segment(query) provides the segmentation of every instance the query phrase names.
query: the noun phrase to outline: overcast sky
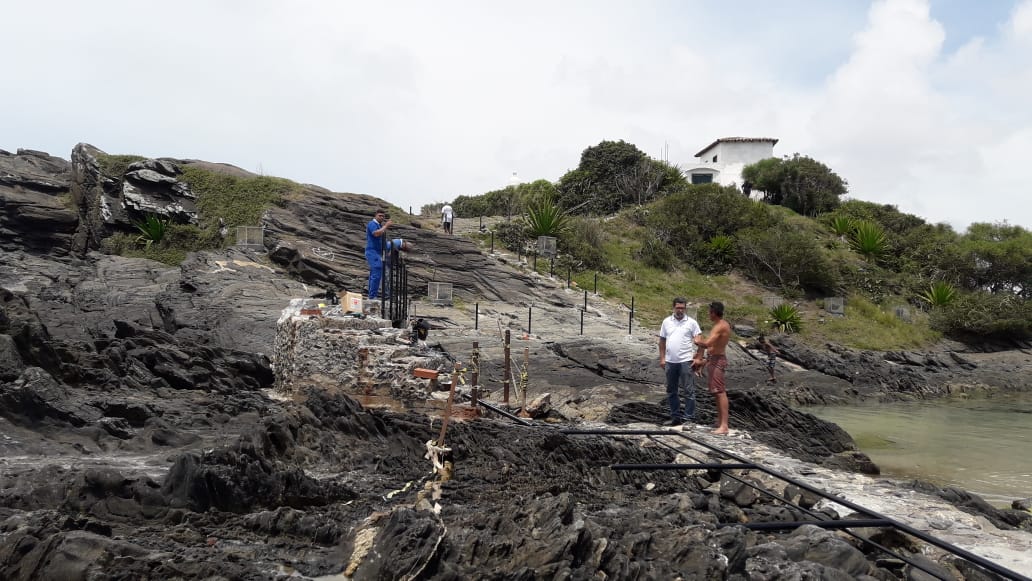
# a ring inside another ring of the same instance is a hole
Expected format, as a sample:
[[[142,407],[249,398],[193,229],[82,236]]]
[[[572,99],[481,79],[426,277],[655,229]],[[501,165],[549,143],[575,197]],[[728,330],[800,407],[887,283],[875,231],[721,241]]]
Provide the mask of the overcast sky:
[[[1027,177],[1032,149],[1032,0],[626,1],[406,2],[183,0],[173,3],[102,0],[0,0],[4,60],[0,72],[0,149],[36,148],[67,158],[76,142],[87,141],[110,153],[202,158],[345,191],[376,195],[405,208],[503,187],[514,170],[522,180],[555,179],[576,166],[582,149],[605,139],[625,139],[658,158],[667,142],[670,162],[690,165],[694,153],[720,136],[779,137],[775,155],[806,154],[826,163],[849,182],[851,197],[895,205],[934,222],[949,222],[961,230],[974,221],[1003,221],[1032,228],[1032,204]]]

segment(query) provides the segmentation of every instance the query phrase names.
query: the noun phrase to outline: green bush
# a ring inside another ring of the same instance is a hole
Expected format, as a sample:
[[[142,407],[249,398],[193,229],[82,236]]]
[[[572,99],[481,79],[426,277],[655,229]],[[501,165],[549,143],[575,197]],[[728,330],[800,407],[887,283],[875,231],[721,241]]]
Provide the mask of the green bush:
[[[186,256],[186,252],[181,249],[169,247],[166,242],[161,244],[155,244],[140,246],[139,237],[128,233],[117,233],[102,240],[101,249],[106,253],[135,258],[145,258],[173,266],[181,264]]]
[[[851,247],[859,254],[870,260],[875,261],[882,257],[888,251],[888,241],[882,227],[875,222],[867,221],[861,221],[856,223],[850,239]]]
[[[533,238],[544,236],[558,237],[566,230],[569,220],[569,215],[548,196],[530,203],[523,218],[526,225],[528,235]]]
[[[118,179],[122,179],[128,170],[128,166],[137,161],[148,159],[138,155],[124,155],[98,154],[96,157],[101,172],[106,175]]]
[[[736,251],[734,239],[726,235],[716,235],[706,242],[695,246],[693,250],[689,255],[691,264],[700,272],[706,274],[725,274],[730,271],[734,263]]]
[[[1010,294],[992,294],[985,292],[960,293],[948,304],[941,308],[934,309],[931,314],[931,324],[933,328],[945,334],[959,339],[992,340],[1032,340],[1032,302]]]
[[[955,287],[951,284],[944,281],[937,281],[931,285],[926,291],[919,296],[919,299],[926,303],[929,307],[943,307],[949,304],[956,298],[957,294]]]
[[[495,224],[494,229],[496,240],[503,246],[511,251],[522,251],[528,240],[525,225],[519,221],[507,222]]]
[[[301,185],[286,179],[268,176],[241,177],[205,170],[194,166],[186,165],[179,179],[188,184],[197,197],[197,206],[199,210],[202,228],[213,227],[221,217],[226,226],[232,228],[239,226],[254,226],[259,224],[261,216],[268,207],[274,204],[283,204],[289,196],[300,194],[303,190]]]
[[[591,269],[605,272],[612,269],[604,250],[607,238],[598,219],[583,217],[574,217],[569,222],[569,226],[559,239],[560,253],[569,256],[573,261],[574,269]]]
[[[802,327],[802,321],[800,313],[796,307],[788,304],[781,304],[772,308],[768,314],[771,326],[783,332],[788,333],[798,332]]]
[[[830,221],[830,226],[834,234],[838,236],[846,236],[851,234],[855,227],[854,222],[850,217],[842,215],[833,216]]]
[[[134,224],[141,234],[138,237],[138,241],[148,247],[155,243],[160,243],[164,238],[169,222],[167,219],[163,220],[152,214],[148,214],[143,222]]]
[[[777,222],[777,217],[763,205],[748,199],[734,188],[720,186],[716,184],[689,185],[682,191],[668,196],[655,203],[648,215],[647,222],[660,238],[668,240],[676,253],[689,257],[692,249],[718,236],[731,236],[743,229],[752,227],[765,228]]]
[[[835,294],[841,284],[838,273],[824,251],[813,237],[786,223],[782,223],[770,228],[755,228],[739,232],[737,239],[737,263],[747,276],[762,284],[779,288],[786,293],[803,292],[826,296]]]
[[[669,244],[656,236],[652,235],[645,240],[641,247],[635,254],[635,258],[639,259],[647,266],[667,271],[673,268],[675,261],[675,255]]]

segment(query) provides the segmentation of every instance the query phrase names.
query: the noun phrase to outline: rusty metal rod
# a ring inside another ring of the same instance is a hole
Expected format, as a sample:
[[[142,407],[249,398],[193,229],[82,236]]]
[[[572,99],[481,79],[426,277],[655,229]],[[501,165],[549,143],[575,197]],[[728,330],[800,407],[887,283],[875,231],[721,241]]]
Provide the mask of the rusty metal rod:
[[[449,396],[446,405],[445,413],[442,421],[442,425],[437,445],[443,448],[446,432],[451,414],[458,375],[459,363],[456,361],[454,368],[449,392]]]

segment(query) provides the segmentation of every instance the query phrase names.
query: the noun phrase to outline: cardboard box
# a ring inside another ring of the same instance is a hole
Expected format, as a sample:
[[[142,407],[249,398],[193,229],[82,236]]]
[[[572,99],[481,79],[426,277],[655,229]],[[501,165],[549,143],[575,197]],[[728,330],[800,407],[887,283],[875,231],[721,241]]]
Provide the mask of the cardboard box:
[[[360,313],[363,312],[363,302],[362,295],[358,293],[346,292],[342,298],[342,304],[345,312],[356,312]]]

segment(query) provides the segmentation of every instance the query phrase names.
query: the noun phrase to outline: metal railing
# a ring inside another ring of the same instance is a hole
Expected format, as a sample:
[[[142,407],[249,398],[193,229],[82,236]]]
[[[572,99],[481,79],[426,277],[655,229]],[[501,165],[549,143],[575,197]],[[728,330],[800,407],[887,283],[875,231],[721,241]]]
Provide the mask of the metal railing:
[[[614,464],[609,467],[614,470],[674,470],[701,469],[722,471],[722,475],[754,489],[760,494],[785,504],[808,516],[814,520],[753,523],[726,523],[718,526],[741,526],[753,530],[791,530],[803,525],[813,525],[821,528],[840,530],[868,546],[883,552],[936,578],[951,581],[953,577],[944,577],[943,573],[854,532],[850,528],[889,527],[943,550],[1003,579],[1018,581],[1032,581],[1028,578],[980,556],[930,535],[911,526],[829,493],[770,468],[754,462],[684,433],[667,430],[637,429],[618,430],[608,429],[566,429],[561,432],[568,435],[633,436],[645,436],[659,445],[693,459],[691,451],[671,444],[660,438],[679,438],[706,449],[732,461],[726,462],[699,461],[694,463],[668,464]],[[833,519],[830,515],[808,509],[763,487],[727,472],[736,470],[756,470],[824,499],[852,510],[865,518],[855,519]]]

